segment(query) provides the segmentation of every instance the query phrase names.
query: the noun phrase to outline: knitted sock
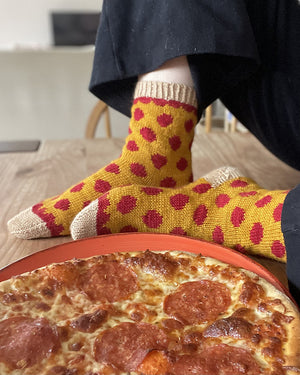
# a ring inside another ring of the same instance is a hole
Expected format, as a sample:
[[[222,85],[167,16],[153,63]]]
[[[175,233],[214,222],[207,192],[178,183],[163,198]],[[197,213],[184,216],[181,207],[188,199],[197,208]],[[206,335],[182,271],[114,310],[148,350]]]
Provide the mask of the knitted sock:
[[[136,88],[132,109],[132,115],[129,127],[129,133],[119,159],[115,160],[105,167],[68,189],[58,196],[47,199],[23,211],[8,222],[8,227],[11,233],[23,239],[64,235],[69,234],[69,226],[76,214],[91,202],[114,187],[132,184],[138,184],[162,187],[177,187],[192,181],[191,155],[190,150],[194,134],[194,127],[197,121],[196,96],[193,88],[173,83],[151,82],[139,82]]]
[[[128,186],[114,189],[101,197],[77,215],[71,226],[71,234],[74,239],[103,234],[133,231],[144,232],[167,233],[191,236],[221,244],[239,251],[253,254],[257,254],[282,261],[286,260],[284,241],[281,229],[281,211],[287,191],[271,191],[260,188],[255,182],[248,178],[238,177],[239,171],[227,167],[210,174],[184,187],[174,189],[140,186]]]

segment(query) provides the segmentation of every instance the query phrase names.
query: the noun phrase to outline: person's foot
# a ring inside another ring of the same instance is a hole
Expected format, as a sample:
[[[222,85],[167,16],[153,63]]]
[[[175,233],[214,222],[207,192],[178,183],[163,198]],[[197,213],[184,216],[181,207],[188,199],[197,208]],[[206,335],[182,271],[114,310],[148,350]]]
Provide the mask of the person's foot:
[[[235,169],[226,167],[213,172],[186,186],[174,189],[167,188],[132,185],[113,189],[92,203],[77,215],[71,225],[71,236],[75,239],[110,233],[128,232],[132,231],[137,232],[169,233],[190,236],[214,242],[244,252],[261,255],[283,261],[286,260],[284,241],[281,229],[281,211],[287,191],[269,191],[261,188],[249,178],[239,177],[240,173]]]
[[[170,187],[178,187],[192,181],[191,146],[194,134],[194,128],[197,121],[196,96],[193,88],[181,85],[157,82],[142,82],[137,84],[136,95],[133,104],[128,136],[119,159],[115,160],[108,165],[67,190],[58,196],[47,199],[23,211],[8,222],[8,230],[16,236],[24,239],[68,235],[70,224],[75,216],[90,203],[113,188],[130,184],[141,184],[147,186]]]

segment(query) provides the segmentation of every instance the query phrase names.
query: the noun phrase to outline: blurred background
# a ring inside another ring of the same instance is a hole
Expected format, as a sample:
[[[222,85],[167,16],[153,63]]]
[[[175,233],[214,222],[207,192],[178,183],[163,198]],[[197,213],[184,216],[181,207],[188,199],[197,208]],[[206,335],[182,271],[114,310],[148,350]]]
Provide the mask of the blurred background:
[[[98,99],[88,91],[93,59],[95,38],[102,6],[102,0],[0,0],[0,141],[32,139],[60,139],[83,138],[89,116]],[[112,136],[122,137],[128,134],[128,119],[110,108],[110,115]],[[98,126],[96,136],[106,136],[104,126]]]
[[[0,141],[62,139],[83,138],[89,117],[98,100],[88,90],[92,68],[95,38],[102,7],[102,0],[0,0]],[[112,137],[125,137],[128,132],[128,118],[110,108],[109,110],[111,133]],[[213,106],[214,123],[218,125],[218,117],[221,129],[224,122],[224,107],[217,101]],[[104,119],[103,115],[96,131],[95,137],[102,137],[106,136],[105,126],[100,126]]]

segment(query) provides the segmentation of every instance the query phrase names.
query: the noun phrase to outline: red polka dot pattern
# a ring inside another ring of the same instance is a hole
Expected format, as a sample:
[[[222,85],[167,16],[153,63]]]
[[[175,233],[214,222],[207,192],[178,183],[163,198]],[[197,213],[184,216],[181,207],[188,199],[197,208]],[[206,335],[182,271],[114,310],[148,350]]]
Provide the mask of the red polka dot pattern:
[[[188,167],[188,163],[186,159],[185,158],[181,158],[177,163],[176,165],[178,170],[183,171]]]
[[[242,253],[246,253],[246,251],[245,247],[240,244],[236,244],[234,247],[234,249]]]
[[[207,183],[203,183],[196,185],[192,190],[197,193],[200,194],[206,193],[207,191],[211,189],[211,185]]]
[[[231,183],[231,187],[237,187],[235,188],[242,187],[246,187],[248,184],[248,182],[241,180],[237,179],[235,180]]]
[[[270,195],[267,195],[265,196],[261,199],[259,200],[255,203],[256,207],[263,207],[269,203],[271,202],[272,198]]]
[[[160,187],[170,188],[174,188],[176,185],[176,180],[175,182],[174,178],[170,177],[167,177],[163,179],[160,183]]]
[[[142,219],[145,225],[149,228],[155,228],[155,229],[159,228],[162,223],[163,219],[163,218],[157,211],[153,210],[149,210],[143,217]]]
[[[217,207],[222,208],[220,207],[225,207],[229,202],[230,201],[230,197],[226,194],[220,194],[216,197],[216,201],[215,202]]]
[[[82,190],[85,184],[83,183],[85,182],[82,182],[74,186],[70,189],[70,192],[74,193],[72,192],[78,192]]]
[[[120,173],[120,169],[118,165],[114,163],[112,163],[108,165],[105,169],[105,171],[109,172],[110,173],[118,174]]]
[[[138,163],[133,163],[131,164],[130,165],[130,169],[133,174],[139,177],[146,177],[147,175],[147,174],[146,170],[144,166]]]
[[[263,234],[264,230],[261,223],[254,223],[251,229],[250,234],[250,238],[254,245],[255,243],[256,245],[260,243],[263,237]]]
[[[164,156],[157,153],[157,154],[152,155],[151,158],[153,164],[155,168],[159,170],[160,169],[167,164],[167,158]]]
[[[286,253],[285,247],[279,240],[275,240],[272,245],[271,248],[271,250],[274,255],[279,258],[283,258],[285,255],[285,251]]]
[[[169,138],[169,143],[173,151],[175,151],[179,149],[181,145],[182,142],[181,141],[180,137],[178,135],[174,135],[174,136]]]
[[[69,209],[70,205],[70,201],[67,199],[62,199],[58,201],[57,201],[54,206],[57,209],[61,209],[59,210],[65,211]]]
[[[137,198],[136,198],[132,196],[123,196],[117,205],[117,211],[118,211],[123,214],[126,214],[132,211],[136,206]]]
[[[142,191],[146,194],[150,196],[153,195],[157,195],[164,191],[163,190],[159,188],[153,187],[142,187],[141,191]]]
[[[255,191],[250,191],[246,192],[241,192],[238,194],[242,197],[247,197],[256,195],[258,193]]]
[[[158,116],[157,119],[158,124],[162,127],[166,127],[172,124],[173,120],[173,117],[171,115],[164,113],[163,114]]]
[[[239,207],[235,207],[233,211],[232,212],[231,217],[231,221],[234,227],[239,227],[241,224],[245,219],[245,211],[244,209]]]
[[[224,240],[224,234],[222,228],[220,226],[216,226],[213,231],[212,236],[214,242],[219,244],[223,244]]]
[[[208,212],[207,207],[203,204],[202,204],[198,206],[194,212],[193,219],[195,223],[199,226],[202,225],[207,217]]]
[[[137,121],[142,120],[140,119],[144,118],[144,113],[140,108],[136,108],[134,111],[134,119]]]
[[[192,120],[188,120],[186,121],[184,127],[185,125],[186,132],[188,132],[188,133],[192,131],[194,127],[193,121]]]
[[[143,138],[147,141],[151,143],[155,141],[157,138],[155,133],[151,128],[145,127],[141,129],[140,128],[140,133]]]
[[[173,228],[170,232],[170,234],[179,235],[186,236],[187,234],[187,233],[183,228],[179,227],[177,227]]]
[[[189,201],[189,199],[190,199],[188,195],[181,194],[177,194],[175,195],[170,197],[170,203],[172,207],[176,210],[182,210],[186,205]]]
[[[102,193],[104,193],[110,190],[111,188],[110,182],[100,179],[96,181],[94,187],[95,191]]]
[[[279,222],[281,221],[281,217],[283,205],[281,202],[274,210],[273,213],[273,217],[275,222]]]
[[[131,140],[127,142],[126,147],[129,151],[138,151],[139,149],[139,148],[134,140]]]

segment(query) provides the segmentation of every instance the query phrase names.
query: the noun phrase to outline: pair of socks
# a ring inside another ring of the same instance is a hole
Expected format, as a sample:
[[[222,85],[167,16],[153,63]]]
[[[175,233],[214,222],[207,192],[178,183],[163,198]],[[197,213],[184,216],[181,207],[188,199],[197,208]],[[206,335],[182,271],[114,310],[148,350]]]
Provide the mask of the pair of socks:
[[[141,81],[136,88],[131,113],[131,118],[128,135],[120,157],[82,181],[71,187],[61,194],[47,199],[23,211],[8,222],[8,230],[18,237],[25,239],[66,235],[70,234],[70,225],[75,216],[84,208],[100,196],[115,187],[133,184],[138,184],[173,188],[184,185],[192,181],[191,149],[197,117],[197,102],[194,89],[184,85],[159,82],[145,82]]]
[[[262,255],[283,261],[287,260],[281,228],[281,210],[287,191],[269,191],[262,189],[252,180],[244,177],[234,168],[222,168],[192,183],[191,149],[197,117],[197,100],[193,88],[177,84],[157,82],[139,82],[134,97],[128,135],[120,157],[82,181],[71,187],[58,196],[47,199],[23,211],[9,221],[8,228],[12,234],[25,239],[66,235],[72,234],[74,239],[109,233],[115,233],[133,231],[186,235],[222,244],[242,252]]]

